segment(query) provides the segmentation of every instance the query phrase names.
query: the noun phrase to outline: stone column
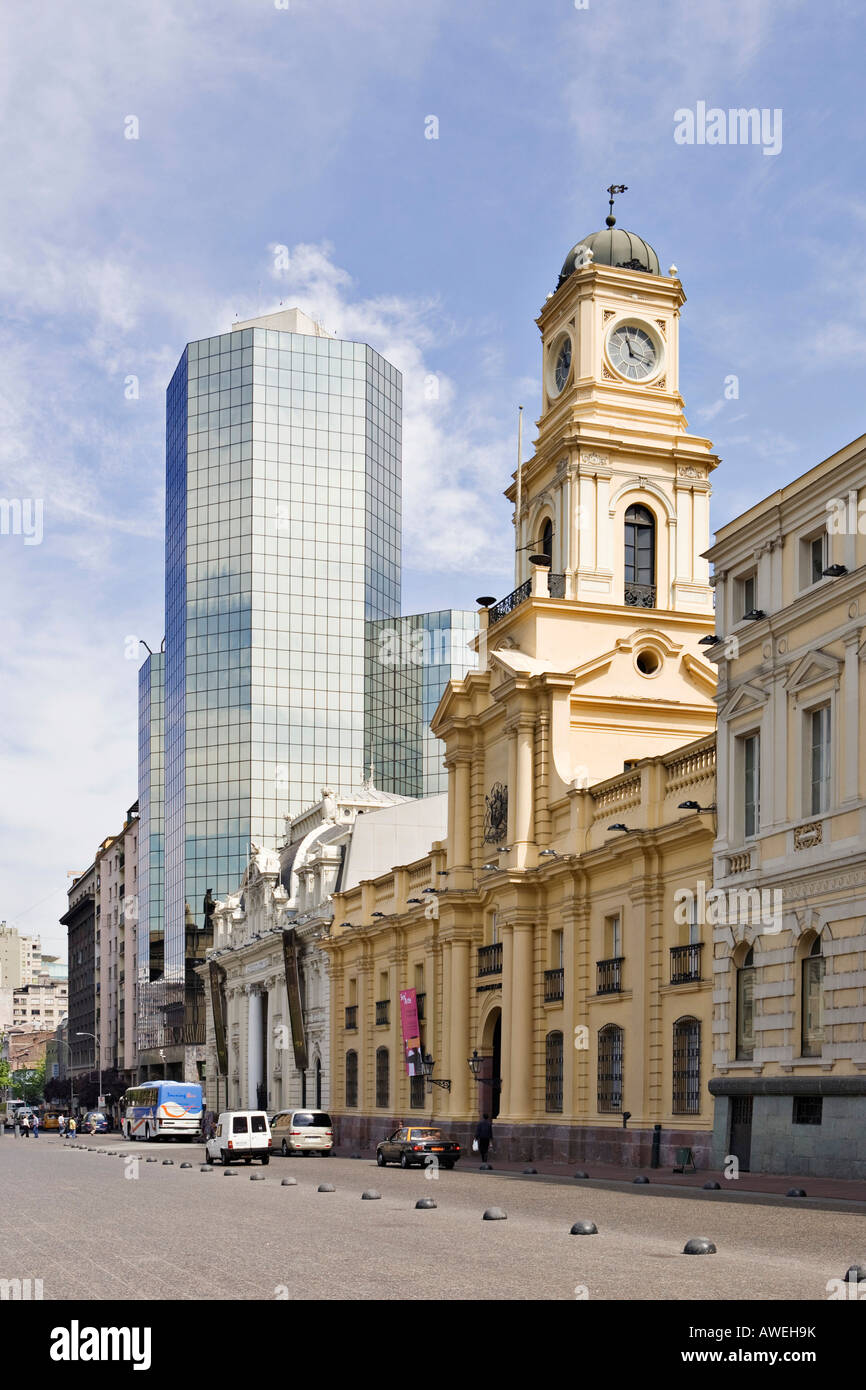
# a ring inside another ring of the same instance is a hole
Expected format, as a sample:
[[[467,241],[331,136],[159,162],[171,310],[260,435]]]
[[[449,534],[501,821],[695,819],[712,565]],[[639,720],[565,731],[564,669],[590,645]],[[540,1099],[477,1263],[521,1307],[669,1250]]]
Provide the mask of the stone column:
[[[454,841],[455,867],[465,867],[470,865],[471,856],[470,845],[470,820],[471,808],[470,785],[471,763],[467,755],[458,759],[453,765],[453,778],[455,785],[454,824]]]
[[[533,757],[534,728],[532,720],[527,717],[520,720],[516,735],[516,773],[515,839],[519,844],[533,840],[534,816],[534,800]]]
[[[247,1074],[247,1109],[257,1109],[257,1084],[261,1080],[262,1066],[262,1020],[263,1004],[261,988],[257,986],[251,986],[248,993]]]
[[[453,940],[451,952],[451,1014],[449,1072],[442,1074],[452,1080],[450,1113],[453,1118],[464,1118],[468,1115],[470,1073],[467,1061],[470,1055],[469,1036],[470,940],[461,937]]]
[[[845,636],[844,671],[842,689],[840,732],[844,730],[842,737],[835,735],[831,746],[844,749],[841,768],[841,799],[843,803],[857,802],[859,792],[859,701],[860,663],[858,653],[860,633],[856,630]]]
[[[513,927],[509,924],[502,924],[501,929],[502,955],[502,1000],[500,1052],[501,1056],[501,1074],[502,1086],[500,1096],[500,1118],[509,1117],[511,1112],[511,1056],[513,981]]]
[[[531,925],[520,923],[513,926],[511,985],[511,1019],[510,1060],[511,1082],[509,1100],[509,1114],[513,1119],[524,1121],[530,1118],[531,1110],[532,1049],[533,933]]]

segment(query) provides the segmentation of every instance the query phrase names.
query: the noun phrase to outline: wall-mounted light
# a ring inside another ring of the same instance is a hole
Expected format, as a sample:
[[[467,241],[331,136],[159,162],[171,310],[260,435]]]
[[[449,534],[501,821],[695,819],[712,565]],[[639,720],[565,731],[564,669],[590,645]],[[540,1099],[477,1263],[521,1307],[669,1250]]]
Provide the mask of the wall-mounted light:
[[[766,618],[766,611],[755,608],[743,614],[743,620],[757,621]]]
[[[724,639],[719,635],[715,634],[707,635],[699,639],[698,644],[701,645],[716,645]]]
[[[547,848],[539,851],[539,857],[553,857],[558,858],[560,856],[557,851]]]
[[[700,806],[696,801],[690,800],[679,804],[677,809],[687,809],[702,813],[715,811],[717,809],[715,804],[704,807]]]
[[[836,578],[848,573],[847,566],[840,564],[832,564],[823,569],[822,576]]]
[[[629,832],[630,828],[624,824],[620,823],[614,823],[607,828],[610,831]]]
[[[482,865],[482,870],[490,872],[495,872],[499,870],[499,865],[489,862]]]

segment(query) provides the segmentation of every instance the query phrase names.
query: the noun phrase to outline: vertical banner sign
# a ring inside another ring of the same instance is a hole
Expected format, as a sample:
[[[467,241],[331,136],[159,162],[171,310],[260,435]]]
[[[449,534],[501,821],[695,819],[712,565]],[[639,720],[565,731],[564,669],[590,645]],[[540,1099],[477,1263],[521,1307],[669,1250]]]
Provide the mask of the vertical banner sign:
[[[308,1056],[305,1040],[296,941],[294,930],[290,929],[282,932],[286,984],[295,1063],[298,1071],[306,1071],[308,1067]]]
[[[420,1030],[418,1016],[416,990],[412,988],[400,992],[401,1025],[407,1074],[410,1077],[423,1075]]]
[[[228,1066],[226,1012],[224,987],[226,975],[225,971],[215,960],[210,959],[209,966],[211,1001],[219,1071],[220,1075],[228,1077]]]

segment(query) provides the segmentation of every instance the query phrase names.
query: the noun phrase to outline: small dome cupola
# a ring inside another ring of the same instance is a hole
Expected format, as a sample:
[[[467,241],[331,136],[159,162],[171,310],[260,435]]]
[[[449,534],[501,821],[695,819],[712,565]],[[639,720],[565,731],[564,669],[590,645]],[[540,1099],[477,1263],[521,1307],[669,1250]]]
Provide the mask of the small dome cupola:
[[[652,275],[660,275],[659,259],[653,247],[637,234],[617,227],[613,209],[614,194],[626,191],[626,185],[612,185],[608,188],[610,209],[605,229],[594,232],[581,239],[569,252],[563,264],[557,285],[557,290],[575,270],[587,264],[586,252],[591,251],[594,264],[635,270]]]

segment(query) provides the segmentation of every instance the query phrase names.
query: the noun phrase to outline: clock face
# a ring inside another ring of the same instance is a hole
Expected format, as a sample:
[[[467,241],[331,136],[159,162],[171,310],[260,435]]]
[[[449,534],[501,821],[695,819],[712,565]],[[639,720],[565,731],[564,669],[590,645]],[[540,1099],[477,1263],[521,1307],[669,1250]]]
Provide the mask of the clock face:
[[[644,380],[653,375],[658,366],[659,356],[655,342],[645,330],[635,324],[624,323],[619,325],[612,330],[608,338],[607,347],[609,359],[615,370],[628,379],[638,381]]]
[[[565,386],[569,375],[572,357],[572,347],[570,338],[565,337],[560,347],[556,359],[554,370],[554,379],[557,394],[561,393]]]

